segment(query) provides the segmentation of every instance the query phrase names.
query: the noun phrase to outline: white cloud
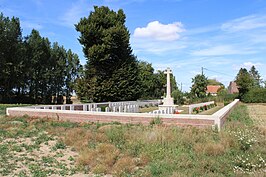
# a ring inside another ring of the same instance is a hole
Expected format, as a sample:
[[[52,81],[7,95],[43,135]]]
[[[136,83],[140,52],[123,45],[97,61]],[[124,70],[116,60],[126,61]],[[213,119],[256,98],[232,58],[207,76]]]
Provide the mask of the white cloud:
[[[147,26],[142,28],[140,27],[135,29],[134,34],[133,36],[137,38],[148,38],[161,41],[172,41],[176,40],[180,38],[180,33],[185,31],[184,27],[183,29],[183,24],[180,22],[175,22],[171,24],[163,24],[158,21],[149,22]]]
[[[221,29],[225,31],[232,32],[244,31],[249,30],[265,27],[266,27],[266,17],[265,15],[261,16],[257,15],[251,15],[247,16],[232,20],[223,24],[222,23]]]
[[[256,51],[252,51],[252,50],[246,48],[244,49],[235,49],[237,48],[230,45],[219,45],[221,46],[216,46],[200,50],[193,51],[191,54],[197,56],[219,56],[230,55],[234,55],[251,54],[256,53]]]

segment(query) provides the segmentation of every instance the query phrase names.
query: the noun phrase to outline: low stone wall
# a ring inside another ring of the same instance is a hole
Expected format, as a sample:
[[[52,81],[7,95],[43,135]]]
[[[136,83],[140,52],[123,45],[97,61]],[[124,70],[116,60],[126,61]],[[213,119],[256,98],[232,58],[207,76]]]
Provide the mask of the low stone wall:
[[[218,125],[218,129],[220,130],[222,128],[225,123],[228,116],[235,106],[239,103],[239,99],[235,99],[235,100],[226,106],[219,110],[213,114],[212,115],[215,119],[216,120],[215,124]]]
[[[200,115],[178,114],[172,114],[156,115],[145,113],[135,113],[113,112],[107,112],[85,111],[81,111],[73,109],[71,110],[59,110],[57,107],[53,109],[38,109],[31,107],[25,107],[7,108],[7,115],[12,116],[20,116],[27,115],[33,117],[45,118],[46,117],[53,118],[57,120],[76,122],[97,122],[102,123],[119,122],[124,124],[128,123],[133,124],[139,124],[139,123],[147,125],[155,118],[159,117],[164,125],[190,126],[204,127],[213,126],[217,126],[219,131],[231,109],[236,105],[239,100],[235,100],[235,101],[228,105],[223,108],[214,114],[212,115]]]

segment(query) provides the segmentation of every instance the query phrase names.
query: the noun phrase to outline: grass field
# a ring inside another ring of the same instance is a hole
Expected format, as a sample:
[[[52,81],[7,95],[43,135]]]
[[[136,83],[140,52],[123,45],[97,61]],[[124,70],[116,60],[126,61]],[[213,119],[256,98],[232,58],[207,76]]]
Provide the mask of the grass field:
[[[231,114],[226,125],[221,132],[209,129],[166,127],[158,123],[149,126],[135,125],[121,125],[117,123],[109,124],[93,124],[62,122],[46,119],[28,118],[30,117],[5,117],[3,114],[7,105],[0,105],[0,176],[49,176],[53,175],[64,176],[70,176],[74,175],[79,176],[83,174],[97,174],[101,176],[108,174],[115,176],[159,176],[163,177],[196,176],[261,176],[265,175],[266,143],[265,116],[266,108],[261,106],[240,104]]]

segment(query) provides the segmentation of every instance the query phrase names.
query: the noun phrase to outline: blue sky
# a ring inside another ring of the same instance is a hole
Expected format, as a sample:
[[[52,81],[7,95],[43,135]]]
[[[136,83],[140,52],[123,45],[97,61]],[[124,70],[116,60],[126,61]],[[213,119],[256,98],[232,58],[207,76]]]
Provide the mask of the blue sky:
[[[201,67],[205,67],[204,72],[208,78],[215,78],[227,86],[235,77],[238,71],[242,67],[249,69],[254,64],[259,71],[261,76],[266,79],[266,0],[75,0],[0,0],[0,10],[6,16],[15,16],[20,18],[24,36],[30,34],[32,28],[39,30],[42,36],[47,37],[53,42],[57,41],[66,48],[71,49],[78,54],[83,64],[87,61],[83,55],[82,48],[77,39],[79,35],[74,26],[79,20],[82,17],[88,16],[94,5],[105,5],[115,10],[122,8],[127,16],[126,24],[131,34],[131,38],[130,42],[134,52],[138,59],[150,62],[155,69],[164,69],[169,66],[172,69],[178,83],[183,85],[183,90],[189,91],[191,84],[191,78],[201,72]]]

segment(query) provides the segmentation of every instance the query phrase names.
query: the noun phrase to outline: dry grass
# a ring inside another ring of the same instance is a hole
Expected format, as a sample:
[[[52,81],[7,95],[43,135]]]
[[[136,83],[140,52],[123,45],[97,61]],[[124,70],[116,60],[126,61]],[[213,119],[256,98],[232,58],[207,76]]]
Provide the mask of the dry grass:
[[[257,125],[265,126],[266,128],[266,104],[247,104],[248,110],[250,117],[254,120]]]
[[[193,127],[183,128],[173,126],[153,125],[146,126],[140,125],[93,124],[62,122],[57,121],[23,118],[16,118],[0,119],[0,138],[2,142],[8,141],[7,132],[14,138],[20,139],[20,133],[24,136],[35,135],[45,129],[49,136],[58,137],[59,143],[51,145],[48,141],[48,146],[57,147],[60,151],[65,152],[72,149],[78,155],[75,160],[71,160],[72,164],[76,161],[80,171],[78,174],[85,173],[102,175],[125,176],[154,176],[158,177],[177,176],[229,176],[244,175],[246,173],[234,172],[234,166],[242,167],[243,164],[235,163],[236,157],[248,154],[252,157],[258,155],[264,159],[266,153],[265,149],[266,143],[263,139],[264,135],[250,124],[246,124],[247,120],[251,118],[247,116],[245,104],[237,107],[232,116],[228,118],[227,126],[220,132],[214,131],[210,128],[203,129]],[[260,141],[252,142],[252,146],[246,149],[240,148],[249,140],[253,138],[253,134],[244,138],[245,141],[241,140],[232,133],[241,130],[250,130],[246,132],[254,132],[254,138]],[[40,149],[43,150],[47,147],[41,143]],[[6,148],[2,147],[0,154],[4,152]],[[257,163],[257,159],[253,159],[251,162]],[[14,173],[10,172],[9,175],[14,177]],[[3,164],[7,161],[2,159]],[[25,138],[24,141],[30,141]],[[257,171],[252,174],[256,175]],[[2,158],[0,155],[0,163]],[[2,174],[0,168],[0,175]]]

